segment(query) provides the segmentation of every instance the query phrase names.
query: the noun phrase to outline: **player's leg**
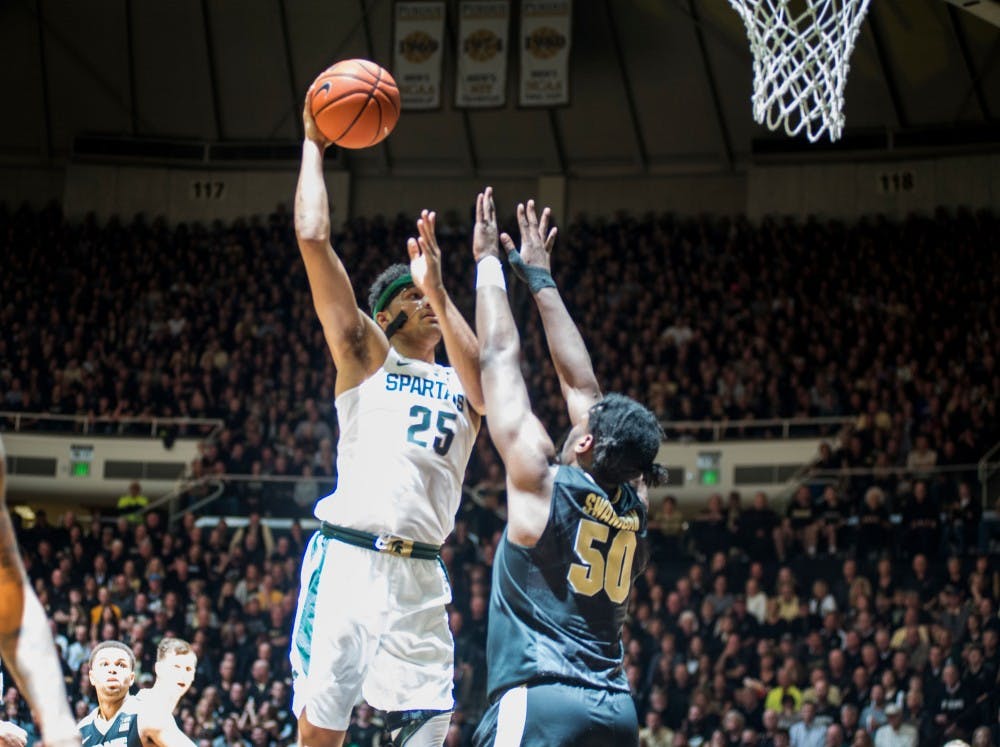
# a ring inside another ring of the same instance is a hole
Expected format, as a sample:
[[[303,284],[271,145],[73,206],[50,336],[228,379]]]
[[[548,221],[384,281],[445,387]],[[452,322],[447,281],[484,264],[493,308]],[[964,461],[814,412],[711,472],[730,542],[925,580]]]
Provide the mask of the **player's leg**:
[[[392,738],[394,747],[440,747],[444,742],[450,726],[452,711],[416,710],[389,712],[386,718],[386,725]]]
[[[778,559],[780,563],[784,562],[786,554],[786,548],[788,545],[791,534],[792,533],[786,519],[783,523],[773,530],[773,538]]]
[[[365,700],[375,707],[387,713],[387,722],[395,747],[440,747],[446,737],[453,708],[454,646],[449,627],[445,606],[451,599],[450,586],[439,562],[381,555],[385,572],[392,580],[392,609],[362,689]]]
[[[303,709],[298,719],[298,746],[303,747],[341,747],[344,743],[346,730],[338,730],[328,729],[314,725],[309,721],[306,708]]]
[[[387,592],[386,582],[374,573],[370,562],[376,554],[316,534],[310,542],[303,559],[299,601],[290,646],[290,658],[293,674],[293,711],[299,723],[299,744],[311,747],[341,747],[350,721],[351,710],[359,698],[362,684],[376,648],[382,609]]]

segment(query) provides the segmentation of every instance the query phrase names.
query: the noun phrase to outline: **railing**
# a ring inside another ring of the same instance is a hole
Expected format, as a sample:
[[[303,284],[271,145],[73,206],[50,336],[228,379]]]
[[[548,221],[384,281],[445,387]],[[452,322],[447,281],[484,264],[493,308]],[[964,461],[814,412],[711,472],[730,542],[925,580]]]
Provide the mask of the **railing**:
[[[977,474],[981,487],[983,506],[988,506],[1000,496],[1000,443],[997,443],[983,456],[978,465]]]
[[[888,467],[856,468],[840,468],[829,470],[808,469],[800,482],[811,485],[838,484],[854,478],[872,478],[872,484],[881,481],[894,480],[906,486],[918,480],[925,480],[931,488],[932,496],[936,497],[937,483],[942,480],[952,479],[955,483],[964,481],[969,483],[972,490],[976,490],[976,483],[985,470],[991,475],[996,475],[1000,468],[1000,461],[991,461],[996,455],[998,449],[992,449],[978,463],[911,468],[894,466]],[[984,510],[989,509],[999,496],[996,492],[987,492],[987,486],[984,482],[981,493],[981,504]],[[887,499],[891,500],[895,496],[887,494]],[[901,491],[897,491],[896,498]]]
[[[230,501],[232,505],[223,508],[241,509],[227,512],[231,514],[245,514],[253,503],[257,503],[261,511],[284,517],[304,517],[312,515],[312,508],[316,500],[332,492],[336,484],[336,478],[311,476],[283,476],[232,474],[223,474],[184,480],[170,493],[147,505],[141,513],[150,511],[174,501],[187,503],[171,513],[169,521],[174,523],[188,513],[200,512],[208,507],[221,501]],[[296,488],[300,484],[308,486],[297,497]]]
[[[0,411],[0,429],[19,433],[74,434],[162,438],[168,433],[178,437],[197,437],[203,439],[213,439],[222,429],[224,424],[221,419],[210,418],[132,416],[54,415],[47,413]]]
[[[217,515],[235,517],[246,516],[251,505],[244,487],[253,485],[258,507],[262,513],[269,513],[277,521],[296,519],[306,521],[310,519],[315,501],[333,491],[335,478],[318,477],[224,474],[184,480],[171,492],[150,503],[142,512],[154,510],[172,504],[176,509],[171,512],[170,523],[176,522],[188,513],[204,514],[213,505]],[[846,468],[830,470],[817,470],[807,466],[786,484],[792,487],[779,494],[773,491],[768,492],[773,506],[780,509],[788,496],[796,486],[804,484],[819,488],[856,477],[893,478],[902,484],[924,478],[934,487],[934,478],[963,477],[975,479],[978,470],[987,469],[990,475],[1000,475],[1000,462],[992,460],[1000,451],[994,448],[977,464],[939,466],[912,470],[905,467],[875,468]],[[901,506],[891,504],[893,499],[903,497],[898,493],[888,495],[893,522],[899,524],[903,518],[896,512]],[[701,504],[684,506],[684,513],[693,521],[697,521],[696,514],[701,508]],[[472,486],[463,486],[463,495],[481,505],[481,500]],[[309,488],[300,493],[300,500],[295,500],[295,486],[305,483]],[[856,523],[856,517],[851,517],[849,524]]]
[[[663,421],[661,425],[670,441],[682,441],[686,440],[703,441],[740,440],[767,438],[778,438],[782,439],[827,437],[835,438],[842,429],[857,421],[856,416],[838,416],[832,417],[764,419],[681,421]]]

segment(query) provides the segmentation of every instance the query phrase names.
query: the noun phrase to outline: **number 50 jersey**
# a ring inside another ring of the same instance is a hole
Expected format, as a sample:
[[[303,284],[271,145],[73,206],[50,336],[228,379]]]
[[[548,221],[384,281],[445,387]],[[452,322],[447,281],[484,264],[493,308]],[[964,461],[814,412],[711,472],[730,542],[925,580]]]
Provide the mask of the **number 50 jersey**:
[[[549,520],[535,547],[528,548],[509,542],[505,531],[495,554],[490,604],[487,649],[488,691],[491,702],[512,687],[535,681],[560,682],[615,691],[630,692],[623,668],[621,633],[632,583],[647,561],[646,535],[647,509],[631,486],[622,484],[615,495],[609,497],[584,470],[574,466],[560,466],[554,478]]]
[[[340,433],[337,449],[338,484],[335,492],[321,499],[314,510],[317,518],[333,524],[378,534],[386,532],[403,538],[441,545],[452,530],[461,495],[461,485],[478,430],[479,416],[473,412],[454,368],[401,357],[391,346],[382,367],[358,386],[342,393],[335,399]]]

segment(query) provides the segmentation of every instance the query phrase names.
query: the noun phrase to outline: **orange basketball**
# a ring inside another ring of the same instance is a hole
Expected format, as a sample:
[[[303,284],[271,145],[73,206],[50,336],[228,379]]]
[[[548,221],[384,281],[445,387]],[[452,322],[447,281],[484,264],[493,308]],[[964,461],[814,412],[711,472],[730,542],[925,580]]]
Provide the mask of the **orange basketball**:
[[[313,85],[310,100],[311,111],[321,132],[336,145],[346,148],[357,149],[375,145],[387,136],[397,123],[400,112],[400,96],[396,83],[388,71],[368,60],[351,59],[336,63],[318,76]]]

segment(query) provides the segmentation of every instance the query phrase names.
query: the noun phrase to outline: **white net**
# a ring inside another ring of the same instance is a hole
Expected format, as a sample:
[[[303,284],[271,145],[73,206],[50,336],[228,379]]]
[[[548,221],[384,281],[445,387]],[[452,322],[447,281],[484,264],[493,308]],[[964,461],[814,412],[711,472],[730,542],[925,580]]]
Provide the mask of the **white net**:
[[[742,18],[746,28],[753,58],[754,76],[752,103],[755,120],[773,130],[783,128],[791,137],[803,133],[814,143],[826,132],[832,142],[841,138],[844,124],[844,90],[849,69],[849,60],[870,0],[728,0]]]

